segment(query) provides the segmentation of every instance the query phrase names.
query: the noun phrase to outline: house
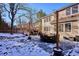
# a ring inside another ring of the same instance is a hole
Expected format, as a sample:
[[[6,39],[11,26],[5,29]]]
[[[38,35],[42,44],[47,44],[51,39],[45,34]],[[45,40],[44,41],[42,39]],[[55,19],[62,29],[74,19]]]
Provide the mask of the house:
[[[48,36],[52,35],[53,31],[54,33],[53,28],[54,27],[51,23],[52,20],[53,22],[54,18],[54,14],[50,14],[50,15],[42,17],[43,18],[40,18],[42,23],[41,24],[42,29],[41,30],[42,33],[48,35]]]
[[[33,28],[36,32],[37,31],[41,32],[42,29],[41,24],[42,23],[40,19],[38,20],[37,21],[33,23]]]
[[[17,27],[17,32],[24,33],[30,32],[29,31],[29,23],[25,23],[27,24],[18,24]]]
[[[58,12],[58,28],[60,36],[60,39],[63,39],[63,37],[71,38],[72,37],[79,36],[79,3],[75,3],[77,4],[72,4],[66,7],[59,9],[61,10],[57,10]],[[55,20],[50,23],[53,25],[54,25],[54,32],[57,32],[55,31],[56,29],[56,19],[53,19]]]

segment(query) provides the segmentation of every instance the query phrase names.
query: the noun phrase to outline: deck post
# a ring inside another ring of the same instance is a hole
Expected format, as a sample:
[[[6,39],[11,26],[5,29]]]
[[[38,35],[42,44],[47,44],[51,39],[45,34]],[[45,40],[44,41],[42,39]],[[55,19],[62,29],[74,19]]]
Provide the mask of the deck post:
[[[60,11],[56,11],[56,47],[53,48],[54,53],[53,56],[63,56],[62,50],[59,45],[60,40],[59,42],[59,36],[58,23],[58,19],[59,17],[58,12]]]
[[[59,46],[59,36],[58,25],[58,18],[59,14],[58,16],[58,11],[56,11],[56,46],[58,50]]]

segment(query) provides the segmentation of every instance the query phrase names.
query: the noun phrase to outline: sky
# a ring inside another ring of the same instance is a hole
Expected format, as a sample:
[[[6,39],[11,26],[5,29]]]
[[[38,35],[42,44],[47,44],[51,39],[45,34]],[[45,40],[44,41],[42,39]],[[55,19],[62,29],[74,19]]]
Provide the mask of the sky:
[[[68,3],[32,3],[28,4],[31,5],[29,6],[35,9],[38,10],[42,9],[45,13],[49,14],[56,10],[57,10],[70,4]]]
[[[56,10],[61,9],[61,8],[69,5],[69,3],[27,3],[29,4],[25,4],[32,8],[38,11],[42,9],[46,14],[50,14],[54,12]],[[9,18],[4,18],[9,20],[6,21],[10,24],[10,22]],[[27,19],[25,18],[23,17],[25,21]],[[16,22],[15,25],[17,24]],[[27,21],[28,21],[29,20],[27,20]]]

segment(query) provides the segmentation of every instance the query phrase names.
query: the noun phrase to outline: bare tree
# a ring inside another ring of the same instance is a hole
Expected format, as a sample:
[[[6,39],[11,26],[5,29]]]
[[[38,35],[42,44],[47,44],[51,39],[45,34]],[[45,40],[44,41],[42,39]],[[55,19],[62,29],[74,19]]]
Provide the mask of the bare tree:
[[[4,4],[0,3],[0,29],[2,32],[3,24],[2,14],[3,12],[3,5]]]
[[[0,20],[2,20],[2,16],[3,10],[3,4],[0,3]]]
[[[19,18],[20,30],[23,31],[22,23],[23,24],[24,23],[22,19],[20,18],[24,16],[25,15],[21,15],[17,18]]]
[[[19,9],[19,5],[21,4],[9,3],[8,6],[9,4],[9,9],[6,8],[6,4],[4,4],[4,8],[8,13],[8,15],[11,21],[11,34],[13,34],[13,26],[15,19],[14,19],[16,14]]]
[[[25,10],[27,12],[27,14],[24,14],[22,16],[24,16],[29,19],[29,33],[31,33],[32,30],[33,30],[33,20],[36,18],[34,17],[37,12],[35,12],[35,10],[33,10],[32,8],[22,7],[23,10]],[[28,14],[28,15],[27,15]]]

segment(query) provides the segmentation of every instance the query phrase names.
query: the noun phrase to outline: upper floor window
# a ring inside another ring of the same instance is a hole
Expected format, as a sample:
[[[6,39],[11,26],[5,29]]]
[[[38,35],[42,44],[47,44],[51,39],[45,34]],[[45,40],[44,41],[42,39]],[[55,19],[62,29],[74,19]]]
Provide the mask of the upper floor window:
[[[48,18],[47,16],[44,20],[44,22],[49,22],[50,20],[49,16]]]
[[[78,13],[78,5],[76,5],[72,7],[72,14],[77,13]]]
[[[44,31],[50,31],[50,27],[44,27]]]
[[[51,21],[51,16],[48,17],[49,20],[47,21]]]
[[[71,10],[72,9],[68,8],[66,10],[66,15],[70,15],[71,14]]]
[[[47,22],[47,18],[46,19],[45,17],[44,22]]]

